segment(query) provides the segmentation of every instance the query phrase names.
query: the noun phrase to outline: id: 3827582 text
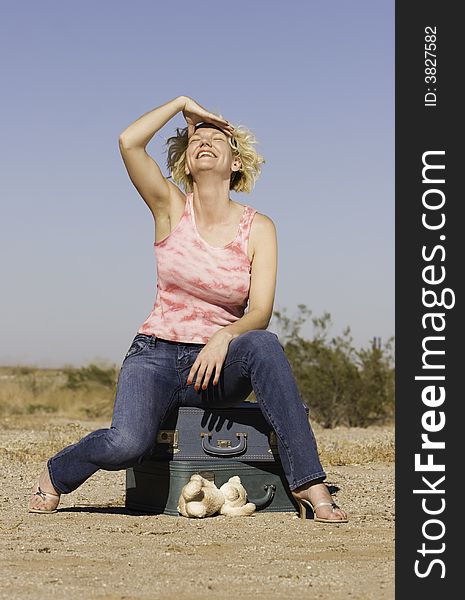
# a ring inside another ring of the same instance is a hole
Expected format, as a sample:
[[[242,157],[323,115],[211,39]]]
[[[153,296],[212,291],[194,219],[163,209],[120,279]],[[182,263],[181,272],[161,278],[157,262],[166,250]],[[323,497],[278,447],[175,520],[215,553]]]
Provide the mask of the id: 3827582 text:
[[[427,107],[433,107],[437,106],[437,27],[428,26],[425,27],[424,44],[425,48],[424,55],[424,71],[425,75],[424,80],[426,85],[426,89],[424,99],[424,105]]]

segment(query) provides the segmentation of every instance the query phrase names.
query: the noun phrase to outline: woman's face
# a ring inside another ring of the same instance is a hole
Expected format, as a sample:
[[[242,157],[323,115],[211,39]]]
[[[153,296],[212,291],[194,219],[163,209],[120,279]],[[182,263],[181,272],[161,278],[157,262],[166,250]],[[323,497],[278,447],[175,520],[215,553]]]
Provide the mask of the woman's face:
[[[203,126],[198,128],[189,139],[186,154],[186,173],[190,173],[194,179],[197,173],[205,171],[214,171],[215,173],[224,174],[225,178],[230,178],[232,170],[237,170],[240,165],[240,161],[237,157],[234,159],[226,134],[214,126]]]

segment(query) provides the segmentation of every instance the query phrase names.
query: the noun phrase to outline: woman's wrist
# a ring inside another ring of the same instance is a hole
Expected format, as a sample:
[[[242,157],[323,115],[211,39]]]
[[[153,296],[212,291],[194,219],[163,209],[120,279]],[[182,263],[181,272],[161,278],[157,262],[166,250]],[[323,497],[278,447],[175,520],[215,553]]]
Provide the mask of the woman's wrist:
[[[228,341],[230,341],[236,337],[237,337],[237,334],[235,334],[227,329],[227,327],[226,325],[223,329],[219,330],[224,337],[228,339]]]
[[[135,147],[145,147],[155,134],[169,121],[179,112],[184,109],[186,102],[186,96],[178,96],[173,98],[164,104],[144,114],[126,128],[120,135],[120,147],[127,149]]]

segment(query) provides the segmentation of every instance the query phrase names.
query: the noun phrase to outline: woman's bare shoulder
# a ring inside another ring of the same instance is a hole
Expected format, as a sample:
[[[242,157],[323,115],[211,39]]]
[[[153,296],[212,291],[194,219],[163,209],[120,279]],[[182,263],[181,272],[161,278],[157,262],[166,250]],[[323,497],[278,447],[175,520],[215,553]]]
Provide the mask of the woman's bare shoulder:
[[[250,260],[253,260],[256,248],[265,245],[270,240],[276,240],[276,228],[272,219],[266,215],[257,211],[256,211],[253,218],[250,230],[249,239],[249,248],[248,252]]]
[[[251,233],[253,229],[260,234],[261,233],[266,235],[271,230],[275,229],[275,225],[272,219],[268,216],[257,211],[255,212],[252,222]]]

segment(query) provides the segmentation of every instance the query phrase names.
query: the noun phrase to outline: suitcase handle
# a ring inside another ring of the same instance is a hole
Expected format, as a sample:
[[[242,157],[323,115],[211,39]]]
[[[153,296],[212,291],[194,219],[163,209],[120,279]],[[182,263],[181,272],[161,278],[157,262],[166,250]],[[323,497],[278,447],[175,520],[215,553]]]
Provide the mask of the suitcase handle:
[[[272,501],[275,495],[276,487],[274,484],[264,484],[265,495],[263,497],[257,500],[248,498],[248,502],[251,502],[256,505],[256,510],[262,509],[269,505]]]
[[[211,444],[210,440],[211,436],[210,432],[207,433],[201,432],[202,443],[202,447],[205,453],[212,455],[221,457],[228,456],[233,456],[244,453],[247,448],[247,433],[236,433],[236,435],[239,439],[239,444],[233,447],[230,444],[230,440],[218,440],[218,446],[216,447]],[[220,445],[220,442],[225,442],[224,446]]]

